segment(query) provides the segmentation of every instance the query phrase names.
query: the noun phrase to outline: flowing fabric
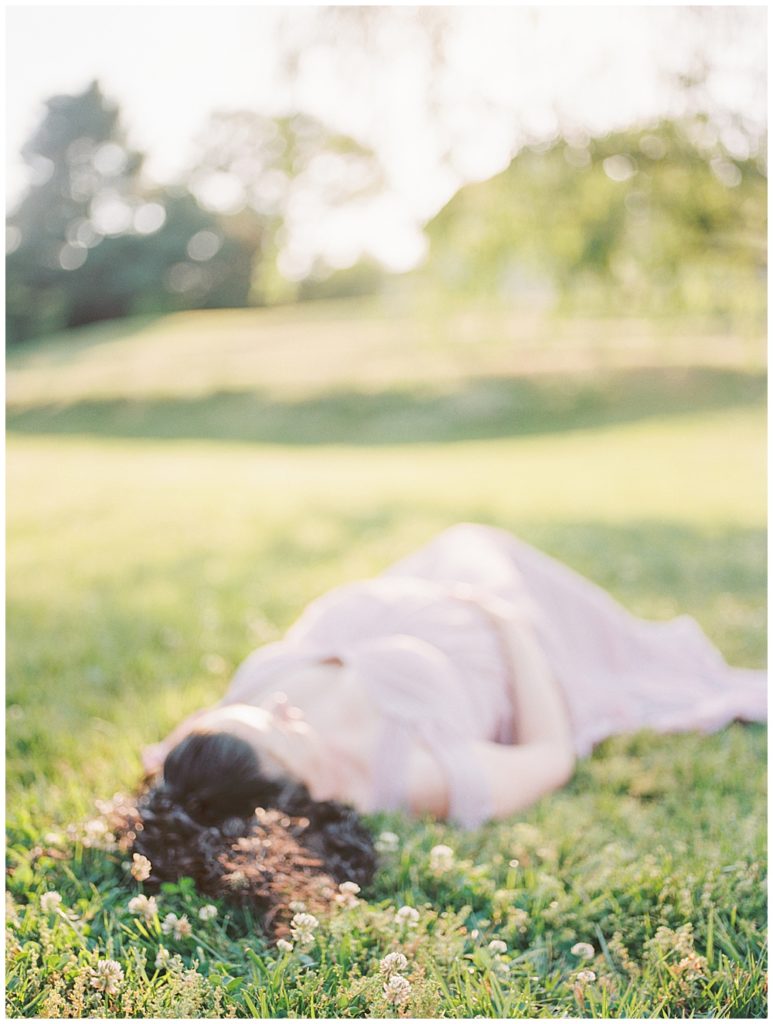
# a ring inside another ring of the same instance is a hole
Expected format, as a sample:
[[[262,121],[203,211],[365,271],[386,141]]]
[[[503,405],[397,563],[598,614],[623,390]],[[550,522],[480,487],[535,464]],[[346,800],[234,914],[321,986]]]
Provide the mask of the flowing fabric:
[[[510,628],[532,630],[565,697],[577,754],[583,756],[605,737],[648,727],[660,732],[719,729],[736,718],[763,722],[767,716],[765,672],[731,668],[688,615],[661,624],[633,617],[598,586],[502,530],[465,523],[448,530],[376,578],[339,587],[313,602],[282,640],[254,652],[238,670],[223,703],[242,701],[259,703],[282,678],[311,663],[336,657],[354,671],[382,719],[381,739],[373,757],[373,810],[406,807],[405,768],[409,746],[417,738],[430,749],[446,775],[452,816],[470,828],[492,816],[490,796],[469,744],[477,740],[511,743],[513,714],[506,656],[489,610]]]

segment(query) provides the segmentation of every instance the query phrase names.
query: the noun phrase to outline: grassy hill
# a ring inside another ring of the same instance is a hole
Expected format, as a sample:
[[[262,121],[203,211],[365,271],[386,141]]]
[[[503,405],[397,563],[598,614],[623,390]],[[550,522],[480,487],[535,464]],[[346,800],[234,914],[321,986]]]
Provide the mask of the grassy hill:
[[[130,894],[119,858],[66,837],[66,828],[92,815],[93,800],[135,785],[141,746],[160,737],[187,712],[222,695],[232,668],[256,645],[278,637],[310,599],[337,583],[372,574],[454,521],[479,520],[511,529],[609,588],[632,612],[657,618],[691,612],[734,663],[760,666],[765,656],[765,345],[703,324],[544,320],[483,309],[413,317],[398,306],[333,303],[286,310],[198,313],[91,328],[12,351],[8,365],[8,824],[12,918],[7,987],[10,1014],[60,1016],[77,1005],[78,980],[103,956],[121,961],[126,975],[120,1000],[89,990],[81,1015],[310,1015],[367,1016],[385,1008],[373,979],[379,957],[394,947],[408,951],[415,974],[411,1012],[456,1016],[647,1015],[764,1016],[765,730],[735,726],[714,737],[637,737],[610,741],[583,764],[571,785],[522,817],[466,836],[449,826],[379,815],[371,824],[399,833],[401,851],[386,858],[367,903],[324,924],[308,958],[268,950],[245,914],[221,906],[219,919],[174,946],[194,978],[152,968],[158,944],[174,945],[151,923],[143,930],[125,909]],[[591,941],[598,983],[577,994],[572,944]],[[415,940],[390,931],[390,906],[425,907]],[[440,841],[457,851],[456,873],[438,880],[428,866],[428,849]],[[41,912],[40,893],[55,888],[80,918],[77,927]],[[183,886],[162,894],[163,911],[196,915],[201,900]],[[705,961],[694,977],[676,969],[687,945]],[[494,937],[507,942],[506,973],[486,950]]]

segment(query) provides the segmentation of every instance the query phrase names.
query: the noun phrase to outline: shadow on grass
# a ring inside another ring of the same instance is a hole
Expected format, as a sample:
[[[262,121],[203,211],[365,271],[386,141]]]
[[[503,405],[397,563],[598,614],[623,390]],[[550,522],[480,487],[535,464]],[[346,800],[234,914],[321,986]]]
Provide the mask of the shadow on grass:
[[[8,409],[7,429],[15,433],[33,435],[87,435],[125,438],[206,440],[291,445],[386,445],[416,443],[436,443],[561,432],[636,421],[644,418],[765,404],[766,382],[765,373],[701,367],[624,370],[589,376],[567,376],[542,378],[488,377],[469,380],[455,390],[403,389],[368,394],[357,391],[335,391],[298,400],[283,400],[255,391],[222,391],[202,396],[87,400],[67,405],[51,404]]]
[[[46,366],[53,368],[73,363],[81,353],[100,346],[129,339],[142,333],[153,324],[164,318],[167,314],[156,313],[97,322],[74,329],[70,329],[10,347],[7,354],[8,366],[16,370],[40,363],[44,358]]]

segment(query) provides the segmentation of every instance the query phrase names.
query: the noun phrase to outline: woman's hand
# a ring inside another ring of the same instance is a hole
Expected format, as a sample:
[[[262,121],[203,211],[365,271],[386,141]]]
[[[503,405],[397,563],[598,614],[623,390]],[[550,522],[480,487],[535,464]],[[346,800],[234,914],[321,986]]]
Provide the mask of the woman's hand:
[[[563,786],[571,779],[574,770],[575,756],[571,744],[564,740],[550,740],[520,745],[506,745],[487,742],[479,742],[472,745],[475,756],[485,775],[493,805],[494,818],[505,818],[530,806],[542,796]]]

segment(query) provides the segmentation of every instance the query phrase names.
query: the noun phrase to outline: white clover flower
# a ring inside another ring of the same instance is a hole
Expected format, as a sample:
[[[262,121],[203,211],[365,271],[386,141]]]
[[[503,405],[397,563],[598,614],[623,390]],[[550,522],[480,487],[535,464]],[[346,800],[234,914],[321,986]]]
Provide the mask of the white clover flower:
[[[396,951],[388,954],[380,961],[379,968],[380,973],[387,978],[391,976],[407,969],[408,965],[408,961],[403,953]]]
[[[508,863],[510,868],[517,869],[520,865],[520,861],[516,858],[512,858]]]
[[[576,942],[571,949],[571,953],[575,956],[584,959],[592,959],[595,954],[595,950],[592,944],[585,942]]]
[[[394,1005],[402,1005],[409,999],[411,991],[411,986],[409,981],[404,977],[399,974],[393,974],[388,980],[384,986],[383,991],[384,996],[388,1002]]]
[[[346,907],[351,907],[356,906],[358,902],[357,895],[361,890],[359,885],[351,881],[347,881],[339,885],[339,892],[335,897],[335,901],[340,905]]]
[[[390,831],[383,831],[376,839],[374,845],[376,850],[381,853],[391,853],[396,852],[399,848],[399,839],[398,835]]]
[[[147,921],[152,920],[158,909],[155,897],[148,897],[144,894],[140,894],[129,900],[128,908],[131,913],[142,917]]]
[[[92,987],[109,995],[115,995],[124,977],[123,970],[119,963],[110,959],[100,959],[96,968],[90,969]]]
[[[294,940],[302,949],[312,945],[314,941],[314,930],[318,927],[319,923],[318,919],[313,915],[305,912],[301,912],[295,914],[291,921],[291,933]]]
[[[498,955],[506,953],[508,948],[506,943],[498,938],[489,942],[488,947],[492,954]]]
[[[132,877],[139,882],[146,880],[150,876],[152,868],[151,861],[142,855],[134,853],[130,870]]]
[[[419,914],[416,909],[408,906],[403,906],[395,912],[395,919],[396,923],[410,927],[414,927],[418,924],[419,918]]]
[[[596,974],[591,970],[582,970],[576,974],[576,979],[579,983],[583,984],[592,982],[596,980]]]
[[[295,914],[291,922],[291,927],[309,931],[313,931],[319,924],[318,919],[312,914],[304,912],[300,912]]]
[[[103,819],[95,818],[85,823],[81,841],[84,847],[99,849],[106,851],[112,851],[117,849],[117,844],[116,837]]]
[[[282,938],[276,941],[276,948],[283,952],[288,953],[292,952],[294,947],[292,942]]]
[[[305,902],[301,901],[291,901],[288,905],[288,909],[294,913],[301,913],[305,912],[307,908]]]
[[[172,933],[177,924],[178,920],[177,914],[172,913],[168,913],[161,924],[161,929],[164,934],[168,934]]]
[[[433,873],[440,874],[448,871],[453,867],[454,861],[454,852],[448,845],[440,844],[432,848],[430,852],[430,868]]]
[[[217,907],[211,904],[209,904],[200,908],[198,914],[199,920],[206,921],[213,919],[218,916],[218,911]]]
[[[62,897],[57,891],[49,891],[42,894],[40,898],[40,904],[41,910],[45,913],[51,913],[56,911],[62,903]]]
[[[164,919],[161,926],[163,934],[172,934],[175,940],[179,940],[190,937],[192,933],[192,927],[186,915],[179,917],[173,913],[168,913]]]
[[[159,946],[158,949],[155,961],[155,967],[158,969],[165,967],[170,959],[171,955],[170,951],[163,946]]]

